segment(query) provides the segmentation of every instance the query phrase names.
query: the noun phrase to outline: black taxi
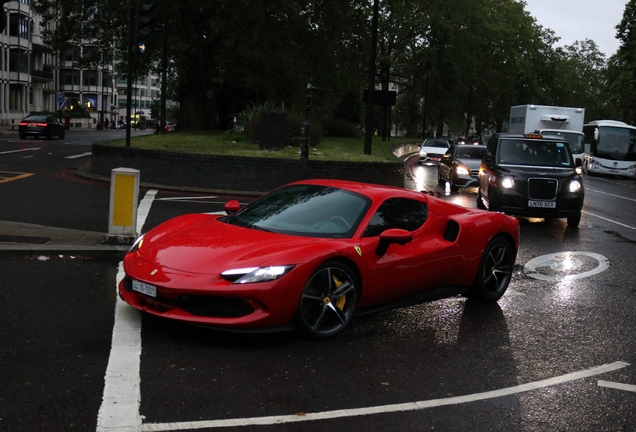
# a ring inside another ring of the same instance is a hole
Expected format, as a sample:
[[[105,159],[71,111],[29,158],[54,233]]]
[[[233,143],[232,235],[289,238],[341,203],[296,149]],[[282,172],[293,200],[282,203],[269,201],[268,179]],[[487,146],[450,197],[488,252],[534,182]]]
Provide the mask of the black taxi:
[[[476,203],[479,208],[525,217],[552,218],[567,218],[567,226],[575,228],[579,225],[584,198],[584,192],[582,174],[582,163],[580,159],[573,160],[568,141],[556,136],[546,136],[535,134],[519,135],[495,134],[490,137],[485,154],[480,166],[478,177],[479,189]]]

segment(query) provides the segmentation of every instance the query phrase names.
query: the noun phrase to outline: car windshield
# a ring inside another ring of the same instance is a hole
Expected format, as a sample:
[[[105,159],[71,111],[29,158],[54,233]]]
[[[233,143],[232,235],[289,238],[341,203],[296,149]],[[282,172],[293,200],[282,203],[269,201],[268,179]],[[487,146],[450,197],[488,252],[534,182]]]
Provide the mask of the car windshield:
[[[567,147],[567,143],[562,141],[534,140],[504,139],[500,141],[497,159],[499,164],[523,165],[553,167],[571,167],[572,165],[570,154]]]
[[[432,141],[425,141],[423,144],[424,147],[430,147],[447,148],[449,147],[449,143],[447,141],[439,140],[436,140]]]
[[[367,197],[353,192],[337,188],[317,185],[291,185],[276,190],[251,203],[235,214],[221,220],[234,225],[284,234],[314,237],[341,238],[347,238],[351,237],[371,204],[371,200]]]
[[[482,159],[484,155],[485,151],[485,147],[476,147],[468,145],[463,145],[456,148],[455,153],[455,157],[461,159]]]

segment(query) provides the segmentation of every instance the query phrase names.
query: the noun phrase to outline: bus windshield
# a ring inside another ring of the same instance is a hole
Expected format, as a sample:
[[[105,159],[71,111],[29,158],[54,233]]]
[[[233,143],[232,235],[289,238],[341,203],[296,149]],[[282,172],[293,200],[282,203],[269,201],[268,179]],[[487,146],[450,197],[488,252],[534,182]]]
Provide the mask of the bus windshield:
[[[619,161],[636,161],[635,142],[636,144],[636,129],[632,129],[620,127],[598,126],[598,138],[592,141],[592,154],[597,157]]]

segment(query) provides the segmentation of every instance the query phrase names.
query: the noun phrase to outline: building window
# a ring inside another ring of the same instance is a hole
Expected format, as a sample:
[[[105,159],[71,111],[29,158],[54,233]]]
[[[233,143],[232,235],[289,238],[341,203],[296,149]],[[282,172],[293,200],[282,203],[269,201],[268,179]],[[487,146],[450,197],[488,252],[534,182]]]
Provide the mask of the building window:
[[[29,57],[27,53],[22,51],[12,49],[9,53],[9,71],[14,72],[21,72],[25,73],[29,72],[28,67],[29,61]]]
[[[30,39],[30,20],[21,15],[15,14],[11,14],[9,18],[9,36],[19,37],[25,39]]]
[[[85,70],[83,73],[83,86],[97,86],[98,84],[98,72],[94,70]]]
[[[63,60],[66,61],[79,61],[80,57],[80,48],[78,47],[70,47],[64,52],[63,56]]]
[[[23,106],[23,86],[15,84],[9,84],[9,109],[15,111],[22,110]]]
[[[60,77],[61,77],[61,81],[63,85],[68,85],[72,86],[76,85],[80,85],[80,71],[72,69],[62,69]]]

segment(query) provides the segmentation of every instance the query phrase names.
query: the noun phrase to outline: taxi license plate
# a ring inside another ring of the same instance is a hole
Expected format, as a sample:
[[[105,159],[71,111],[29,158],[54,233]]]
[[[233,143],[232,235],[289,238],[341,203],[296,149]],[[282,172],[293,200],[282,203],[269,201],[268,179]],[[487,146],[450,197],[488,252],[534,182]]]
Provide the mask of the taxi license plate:
[[[153,297],[156,297],[156,287],[152,285],[146,284],[142,282],[136,280],[132,280],[132,289],[137,292]]]
[[[529,200],[528,203],[528,207],[543,208],[556,208],[556,202],[552,201],[537,201]]]

